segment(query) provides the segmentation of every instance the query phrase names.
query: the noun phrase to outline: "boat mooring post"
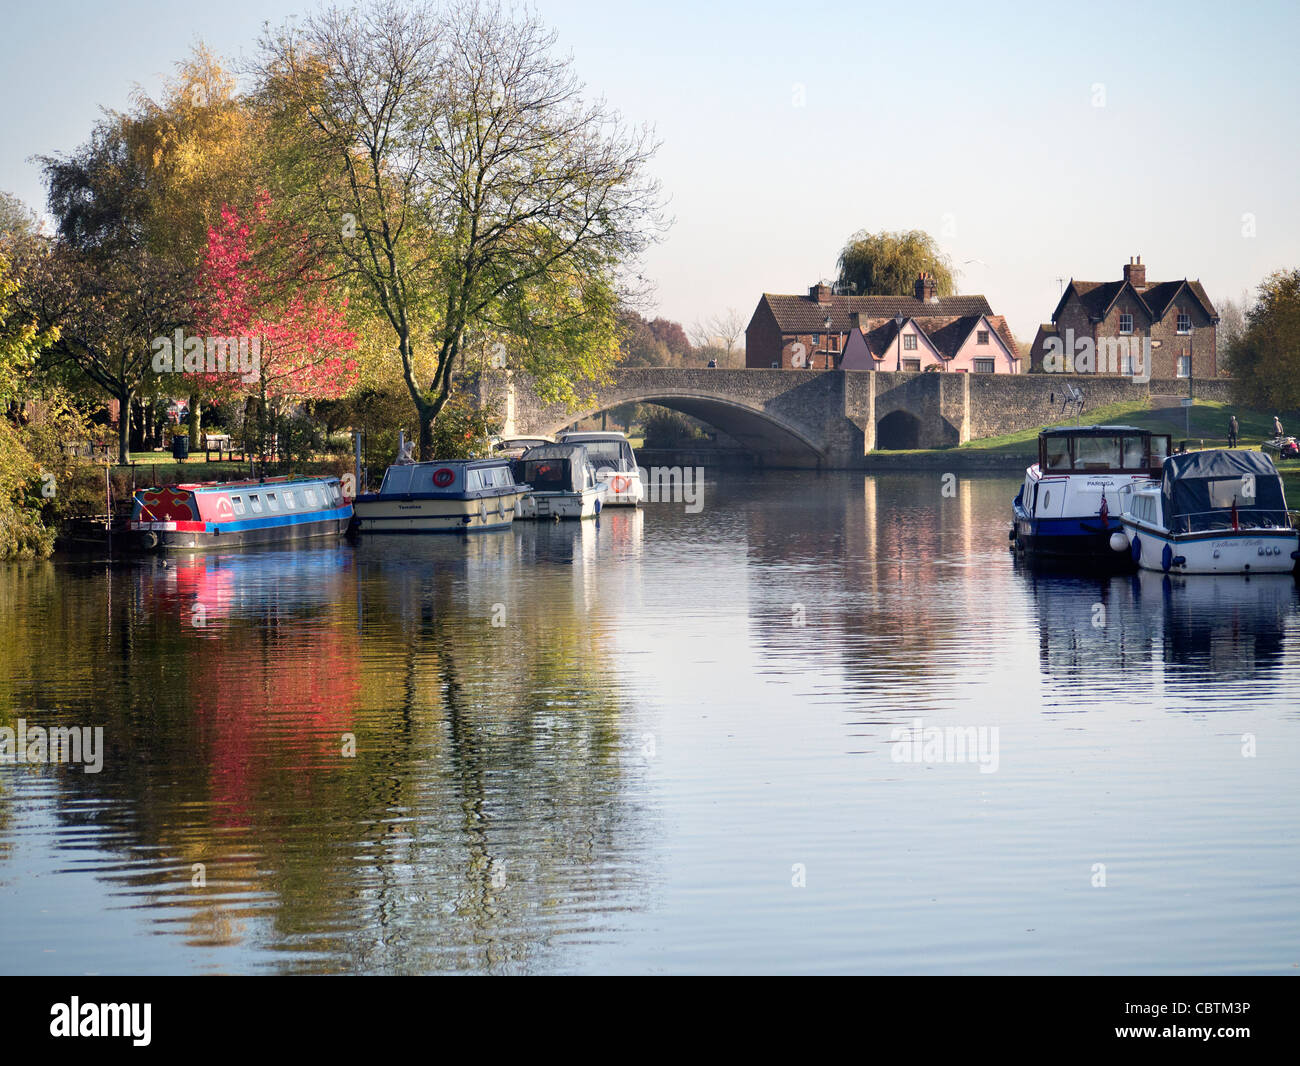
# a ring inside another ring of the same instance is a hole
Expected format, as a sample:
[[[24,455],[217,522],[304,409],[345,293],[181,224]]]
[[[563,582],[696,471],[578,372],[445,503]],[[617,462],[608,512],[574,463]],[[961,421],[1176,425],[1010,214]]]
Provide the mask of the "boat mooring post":
[[[362,449],[361,440],[362,430],[354,430],[355,457],[354,472],[354,494],[364,491],[361,480],[361,453]]]

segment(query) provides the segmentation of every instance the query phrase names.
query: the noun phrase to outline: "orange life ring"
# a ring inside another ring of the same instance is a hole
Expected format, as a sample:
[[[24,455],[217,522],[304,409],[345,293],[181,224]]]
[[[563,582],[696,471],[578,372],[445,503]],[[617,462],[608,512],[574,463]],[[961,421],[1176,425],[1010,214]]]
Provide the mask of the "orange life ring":
[[[450,468],[443,467],[435,471],[432,476],[432,480],[434,485],[441,488],[445,488],[453,482],[455,478],[455,472]]]
[[[617,494],[625,493],[629,490],[630,479],[624,476],[617,476],[610,479],[610,486],[612,491]]]

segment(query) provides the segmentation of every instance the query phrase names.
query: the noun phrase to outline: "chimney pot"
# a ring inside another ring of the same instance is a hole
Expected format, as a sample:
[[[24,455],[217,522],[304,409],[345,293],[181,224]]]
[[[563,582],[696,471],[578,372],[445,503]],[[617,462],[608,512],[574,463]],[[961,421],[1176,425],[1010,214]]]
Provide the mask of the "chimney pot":
[[[927,271],[922,271],[919,276],[914,287],[914,296],[918,301],[927,302],[937,302],[937,287],[934,280]]]

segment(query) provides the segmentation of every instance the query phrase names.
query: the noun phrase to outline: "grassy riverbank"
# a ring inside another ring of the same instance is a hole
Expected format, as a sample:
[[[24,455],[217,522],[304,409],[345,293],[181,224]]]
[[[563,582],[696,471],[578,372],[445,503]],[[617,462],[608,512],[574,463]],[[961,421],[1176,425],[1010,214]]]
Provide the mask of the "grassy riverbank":
[[[1231,414],[1236,413],[1241,431],[1239,447],[1258,449],[1262,441],[1272,436],[1272,413],[1246,410],[1219,401],[1197,400],[1190,410],[1190,433],[1186,411],[1180,406],[1152,407],[1148,402],[1112,404],[1085,411],[1080,418],[1071,417],[1014,433],[970,442],[953,448],[876,451],[866,457],[868,469],[951,468],[1019,471],[1037,458],[1037,438],[1041,429],[1056,426],[1107,424],[1128,425],[1170,435],[1176,445],[1186,438],[1190,448],[1227,447],[1227,423]],[[1300,474],[1300,460],[1277,462],[1280,472]]]

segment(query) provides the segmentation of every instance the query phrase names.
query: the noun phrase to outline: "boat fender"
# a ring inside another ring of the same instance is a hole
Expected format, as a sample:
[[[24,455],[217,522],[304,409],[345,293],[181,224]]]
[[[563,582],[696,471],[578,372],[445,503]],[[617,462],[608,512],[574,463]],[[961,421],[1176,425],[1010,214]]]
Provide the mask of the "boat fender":
[[[1161,556],[1162,568],[1166,572],[1171,568],[1173,561],[1173,554],[1171,546],[1166,544],[1163,549]]]
[[[142,542],[144,547],[151,550],[158,547],[159,539],[155,532],[150,531],[145,533],[142,538]]]
[[[594,508],[595,514],[600,515],[602,508],[602,501],[598,497],[594,502]]]
[[[1174,566],[1186,566],[1186,561],[1185,557],[1181,556],[1175,556],[1172,561]]]
[[[1120,530],[1111,534],[1109,541],[1110,547],[1117,552],[1121,552],[1126,551],[1129,547],[1129,540],[1126,534]]]
[[[1134,562],[1140,563],[1142,554],[1142,550],[1141,541],[1139,536],[1133,536],[1131,543],[1131,556]]]

